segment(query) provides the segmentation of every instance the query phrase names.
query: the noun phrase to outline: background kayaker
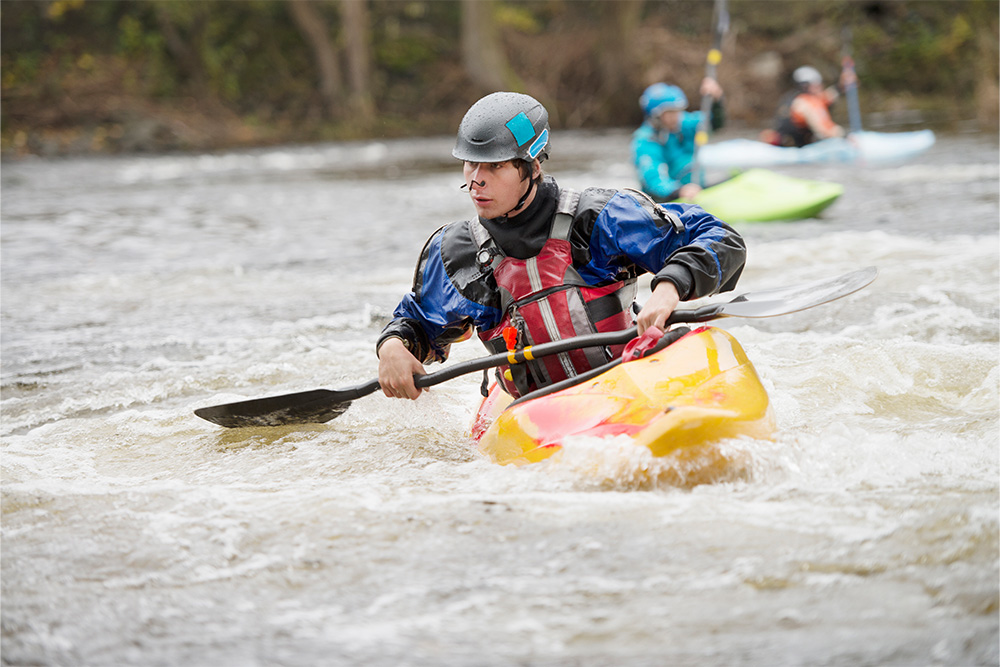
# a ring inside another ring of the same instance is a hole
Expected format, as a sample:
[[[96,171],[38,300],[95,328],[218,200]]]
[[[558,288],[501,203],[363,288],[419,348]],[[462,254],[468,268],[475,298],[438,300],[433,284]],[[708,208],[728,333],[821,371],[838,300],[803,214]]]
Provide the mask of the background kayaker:
[[[765,130],[761,135],[761,140],[778,146],[800,147],[823,139],[846,136],[845,130],[831,118],[830,108],[839,97],[838,87],[832,85],[824,90],[822,74],[815,68],[810,66],[801,66],[793,72],[794,89],[786,94],[779,103],[773,130]],[[845,88],[856,80],[853,71],[845,69],[840,78],[840,88]]]
[[[692,165],[696,144],[695,137],[701,117],[699,112],[687,112],[688,101],[682,89],[674,84],[656,83],[647,88],[640,97],[639,104],[645,116],[644,122],[633,134],[631,150],[641,189],[658,202],[693,198],[702,188],[703,184],[693,182]],[[707,77],[702,80],[700,92],[702,96],[710,95],[713,99],[710,117],[711,130],[716,131],[724,125],[725,119],[722,88],[715,79]]]
[[[550,148],[547,110],[529,95],[499,91],[476,101],[461,121],[453,155],[463,161],[464,183],[477,215],[474,219],[445,225],[431,236],[420,253],[411,293],[405,295],[376,343],[380,385],[385,396],[415,399],[422,391],[414,385],[413,374],[425,374],[423,362],[446,360],[451,344],[470,337],[474,329],[490,350],[496,352],[589,333],[622,330],[633,325],[632,307],[638,274],[653,273],[650,296],[634,321],[640,333],[652,326],[662,327],[679,302],[733,289],[742,271],[746,253],[744,239],[730,227],[697,206],[685,204],[657,205],[637,191],[591,188],[578,193],[560,187],[540,167]],[[517,396],[596,367],[621,354],[621,349],[590,348],[499,369],[498,376],[508,391]]]

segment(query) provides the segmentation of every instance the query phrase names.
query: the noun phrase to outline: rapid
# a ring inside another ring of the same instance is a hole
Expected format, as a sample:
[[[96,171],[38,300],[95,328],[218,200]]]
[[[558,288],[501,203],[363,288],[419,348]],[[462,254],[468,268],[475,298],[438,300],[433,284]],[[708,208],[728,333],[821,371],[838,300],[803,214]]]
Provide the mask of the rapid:
[[[286,147],[202,155],[168,155],[4,162],[2,169],[2,329],[2,662],[11,665],[811,665],[997,665],[1000,660],[1000,449],[998,445],[1000,300],[1000,154],[996,135],[950,134],[914,161],[894,167],[822,165],[775,169],[789,175],[843,183],[846,193],[816,220],[736,225],[749,243],[748,263],[737,292],[793,285],[876,265],[881,275],[861,292],[824,306],[768,320],[718,320],[741,341],[770,394],[779,429],[774,440],[731,440],[716,445],[730,465],[708,476],[689,460],[653,460],[620,441],[577,441],[549,462],[522,468],[497,466],[479,455],[466,437],[483,376],[470,374],[435,387],[413,403],[371,394],[325,425],[227,430],[194,417],[194,408],[254,397],[359,384],[376,376],[375,339],[410,282],[421,245],[438,226],[472,214],[449,138]],[[555,134],[548,170],[562,186],[635,187],[625,131]],[[453,347],[452,362],[484,356],[482,345],[472,340]]]

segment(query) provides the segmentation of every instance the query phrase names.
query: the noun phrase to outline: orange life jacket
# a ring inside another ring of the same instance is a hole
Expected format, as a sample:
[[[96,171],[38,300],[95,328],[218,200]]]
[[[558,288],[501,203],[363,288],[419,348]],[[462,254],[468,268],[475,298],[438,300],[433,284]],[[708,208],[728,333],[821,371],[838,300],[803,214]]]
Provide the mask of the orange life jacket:
[[[830,101],[824,94],[803,93],[795,98],[790,108],[790,116],[793,123],[800,128],[808,128],[820,138],[827,138],[833,136],[837,127],[830,114]]]

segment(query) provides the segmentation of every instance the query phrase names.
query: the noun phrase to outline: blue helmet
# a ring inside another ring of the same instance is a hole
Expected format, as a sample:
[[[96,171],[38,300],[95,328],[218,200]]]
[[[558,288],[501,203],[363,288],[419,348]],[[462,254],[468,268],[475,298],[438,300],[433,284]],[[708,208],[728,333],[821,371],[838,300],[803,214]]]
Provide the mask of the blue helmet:
[[[661,83],[655,83],[646,88],[639,100],[640,107],[646,116],[654,117],[667,110],[682,110],[687,108],[688,101],[684,93],[678,86]]]

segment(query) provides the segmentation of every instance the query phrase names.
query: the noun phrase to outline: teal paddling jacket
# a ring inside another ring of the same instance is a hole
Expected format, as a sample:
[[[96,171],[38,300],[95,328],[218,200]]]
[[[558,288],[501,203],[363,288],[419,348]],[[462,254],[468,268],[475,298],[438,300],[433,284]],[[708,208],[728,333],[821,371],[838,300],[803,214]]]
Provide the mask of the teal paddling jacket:
[[[654,127],[649,118],[633,133],[631,148],[634,164],[641,189],[655,200],[661,202],[676,199],[681,186],[692,182],[691,166],[695,149],[695,137],[700,120],[700,112],[683,111],[681,115],[680,128],[676,133]],[[712,131],[721,128],[725,119],[721,102],[717,101],[713,105],[711,113]]]
[[[589,285],[601,286],[653,272],[653,286],[664,279],[674,283],[683,301],[734,289],[745,263],[746,246],[738,232],[696,205],[676,203],[655,206],[639,193],[590,187],[581,193],[570,236],[574,268]],[[473,328],[485,332],[499,325],[503,317],[501,297],[491,269],[477,260],[480,249],[469,221],[448,224],[434,233],[423,248],[414,276],[413,288],[396,307],[393,320],[384,328],[376,347],[389,336],[400,337],[414,356],[422,362],[447,359],[449,345],[470,335]],[[533,202],[510,223],[481,220],[504,253],[525,258],[538,252],[547,237],[560,192],[555,180],[546,176]],[[504,228],[510,236],[498,235]]]

